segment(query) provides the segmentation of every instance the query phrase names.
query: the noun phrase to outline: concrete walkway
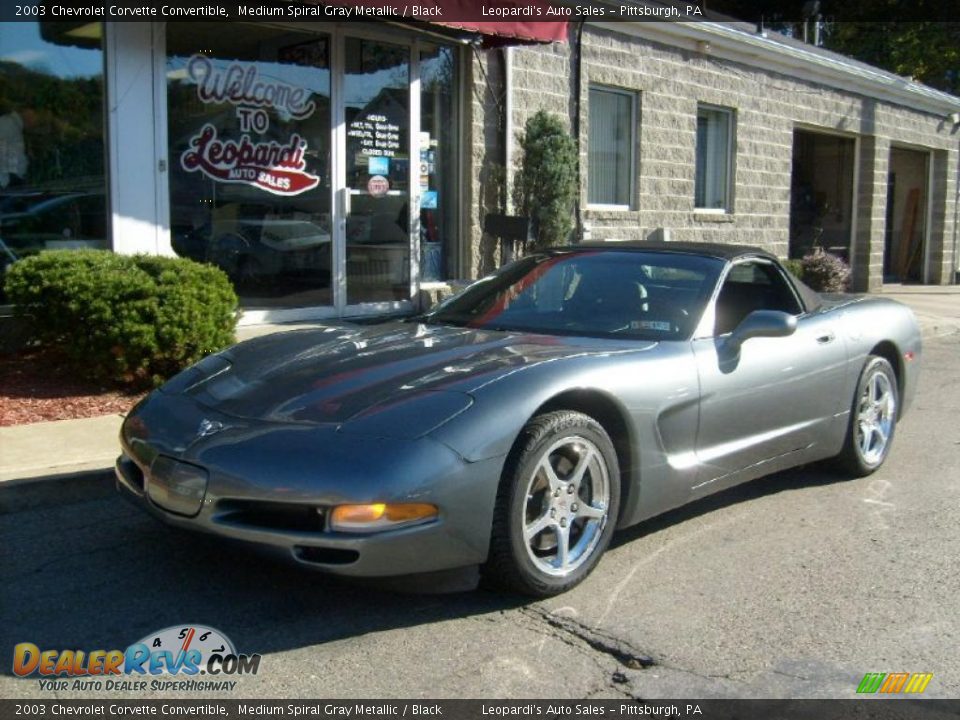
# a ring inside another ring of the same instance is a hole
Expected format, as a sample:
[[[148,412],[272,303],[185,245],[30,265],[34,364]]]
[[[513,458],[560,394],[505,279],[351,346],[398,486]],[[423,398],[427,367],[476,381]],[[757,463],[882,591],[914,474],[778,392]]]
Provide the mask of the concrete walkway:
[[[37,480],[111,469],[119,450],[117,438],[122,418],[119,414],[89,419],[69,420],[0,428],[0,489]],[[888,285],[879,293],[910,305],[917,315],[925,340],[960,332],[960,286],[912,286]],[[247,326],[238,329],[238,339],[243,340],[270,333],[319,326],[321,322]]]
[[[118,453],[118,437],[123,415],[113,414],[92,418],[44,422],[0,428],[0,483],[101,470],[112,467]]]
[[[936,337],[960,332],[960,286],[885,285],[879,294],[899,301],[911,307],[920,322],[924,338],[928,340]]]

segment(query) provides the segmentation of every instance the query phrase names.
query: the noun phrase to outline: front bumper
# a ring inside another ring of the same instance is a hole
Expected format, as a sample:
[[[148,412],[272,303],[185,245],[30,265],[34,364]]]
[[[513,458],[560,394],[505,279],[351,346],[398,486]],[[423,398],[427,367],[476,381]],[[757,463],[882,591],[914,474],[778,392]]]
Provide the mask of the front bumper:
[[[184,441],[171,427],[169,417],[177,417],[179,427],[196,428],[193,415],[212,417],[210,412],[183,398],[160,394],[135,410],[128,418],[120,435],[123,452],[116,464],[117,489],[127,498],[170,525],[256,544],[306,566],[338,574],[357,576],[396,576],[476,565],[486,559],[495,498],[504,458],[468,463],[441,443],[425,438],[410,440],[359,437],[338,433],[336,427],[257,425],[232,418],[216,417],[228,428],[210,437]],[[428,502],[440,508],[439,518],[428,523],[366,534],[334,532],[327,528],[326,514],[338,504],[371,502]],[[165,509],[169,492],[151,492],[157,458],[170,458],[205,470],[209,477],[198,511],[190,516]]]

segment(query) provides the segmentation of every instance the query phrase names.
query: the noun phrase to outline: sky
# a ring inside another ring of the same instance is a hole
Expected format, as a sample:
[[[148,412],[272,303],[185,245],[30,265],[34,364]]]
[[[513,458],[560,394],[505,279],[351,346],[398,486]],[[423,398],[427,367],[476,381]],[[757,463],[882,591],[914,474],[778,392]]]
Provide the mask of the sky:
[[[84,49],[53,44],[40,39],[39,23],[0,23],[0,60],[19,63],[33,70],[46,72],[62,78],[75,77],[85,77],[102,74],[102,54],[100,50]]]

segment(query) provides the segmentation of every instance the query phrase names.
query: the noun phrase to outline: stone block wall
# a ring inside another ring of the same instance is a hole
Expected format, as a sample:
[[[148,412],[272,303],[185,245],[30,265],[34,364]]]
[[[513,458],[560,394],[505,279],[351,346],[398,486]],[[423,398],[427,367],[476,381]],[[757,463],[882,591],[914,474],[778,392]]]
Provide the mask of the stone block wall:
[[[958,134],[943,117],[711,55],[692,43],[687,48],[588,24],[583,28],[581,102],[574,102],[574,44],[530,45],[513,49],[513,127],[519,132],[528,117],[542,108],[561,116],[573,129],[575,113],[579,111],[582,178],[581,207],[588,240],[646,240],[667,236],[673,240],[731,242],[759,245],[785,258],[789,246],[791,177],[794,129],[842,135],[858,139],[852,257],[856,290],[876,289],[882,282],[887,173],[891,145],[931,151],[933,168],[929,258],[931,283],[952,282],[953,248],[957,231]],[[588,94],[592,84],[636,92],[638,112],[635,134],[637,159],[629,210],[593,209],[587,204]],[[731,212],[724,214],[697,212],[694,207],[696,120],[698,102],[732,109],[735,118]],[[472,92],[474,163],[482,153],[475,143],[489,137],[490,105],[479,102],[478,81],[474,72]],[[499,50],[485,53],[500,62]],[[474,174],[474,188],[479,187],[478,170]]]
[[[466,85],[464,150],[469,153],[462,202],[466,209],[465,242],[462,266],[467,277],[479,277],[495,269],[498,264],[496,248],[491,238],[484,236],[482,229],[483,219],[487,212],[494,212],[501,203],[504,192],[502,170],[505,156],[503,111],[505,107],[504,76],[501,53],[497,50],[480,51],[471,48],[464,51]]]

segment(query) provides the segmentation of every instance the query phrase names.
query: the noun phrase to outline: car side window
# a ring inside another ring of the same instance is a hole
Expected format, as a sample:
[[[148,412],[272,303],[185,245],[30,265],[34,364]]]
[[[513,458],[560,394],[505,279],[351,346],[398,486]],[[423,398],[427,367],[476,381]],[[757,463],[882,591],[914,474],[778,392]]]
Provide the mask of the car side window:
[[[760,260],[749,260],[733,266],[725,279],[716,303],[715,336],[731,332],[747,315],[756,310],[775,310],[798,316],[803,310],[798,299],[779,269],[773,263]]]

